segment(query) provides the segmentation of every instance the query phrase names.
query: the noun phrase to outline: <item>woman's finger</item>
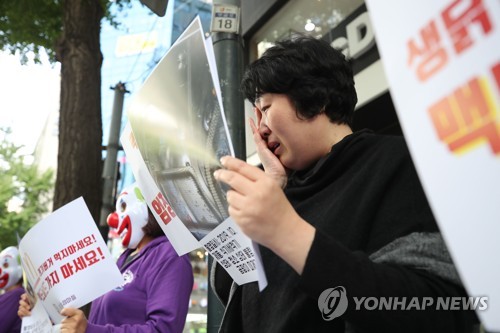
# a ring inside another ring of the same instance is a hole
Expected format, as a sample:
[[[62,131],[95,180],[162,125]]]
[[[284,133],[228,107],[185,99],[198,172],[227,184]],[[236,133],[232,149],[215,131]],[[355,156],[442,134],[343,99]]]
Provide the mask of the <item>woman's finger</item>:
[[[225,169],[233,171],[247,178],[252,181],[256,181],[265,176],[264,172],[256,166],[253,166],[240,159],[229,156],[225,156],[221,158],[221,163]]]
[[[228,205],[238,211],[244,208],[245,208],[246,204],[245,196],[235,191],[231,190],[226,193]]]
[[[245,194],[250,192],[253,185],[253,181],[235,171],[224,169],[219,169],[214,172],[214,176],[216,180],[223,182],[230,186],[234,190],[240,193]]]

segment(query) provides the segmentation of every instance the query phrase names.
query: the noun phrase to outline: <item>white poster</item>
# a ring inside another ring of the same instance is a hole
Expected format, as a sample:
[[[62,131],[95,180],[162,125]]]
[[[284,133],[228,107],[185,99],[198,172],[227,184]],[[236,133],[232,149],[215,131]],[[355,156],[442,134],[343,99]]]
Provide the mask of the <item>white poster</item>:
[[[129,122],[121,137],[121,142],[135,177],[151,210],[176,251],[181,255],[203,246],[231,275],[237,284],[258,281],[262,289],[266,284],[260,260],[250,239],[237,229],[235,224],[229,217],[226,196],[228,186],[215,180],[213,172],[221,167],[219,160],[222,156],[234,155],[222,106],[212,43],[205,40],[199,17],[197,17],[172,46],[133,98],[127,112]],[[220,239],[222,248],[228,240],[227,253],[217,252],[210,241]],[[228,247],[235,245],[234,254]]]
[[[31,315],[29,316],[23,317],[22,321],[21,332],[26,333],[54,333],[59,332],[59,325],[52,325],[52,323],[47,312],[41,302],[37,301],[37,297],[33,297],[31,302],[35,304],[34,305],[31,310]]]
[[[32,306],[38,309],[35,314],[41,311],[42,307],[37,307],[41,304],[53,323],[57,324],[64,318],[59,312],[65,307],[79,308],[121,284],[124,280],[103,239],[82,197],[80,197],[55,211],[30,229],[19,243],[19,249],[23,270],[27,279],[27,291],[32,297]],[[36,332],[37,325],[33,325],[33,331],[27,329],[22,332]],[[42,315],[37,317],[44,319]]]
[[[500,119],[499,111],[500,95],[500,2],[496,0],[432,1],[366,0],[376,39],[400,122],[425,191],[456,266],[470,296],[488,296],[488,310],[476,311],[487,330],[500,331],[500,268],[497,257],[500,252]]]

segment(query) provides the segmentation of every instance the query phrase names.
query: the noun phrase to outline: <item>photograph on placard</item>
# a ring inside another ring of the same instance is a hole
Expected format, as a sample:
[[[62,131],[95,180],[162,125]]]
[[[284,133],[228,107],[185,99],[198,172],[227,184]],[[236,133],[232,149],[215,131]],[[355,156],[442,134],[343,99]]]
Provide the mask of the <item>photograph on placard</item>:
[[[149,172],[163,195],[182,222],[198,240],[202,238],[228,217],[226,197],[227,188],[214,179],[213,172],[220,167],[219,159],[223,156],[232,154],[227,128],[217,95],[205,47],[204,38],[200,23],[196,19],[177,40],[136,94],[128,110],[128,117],[138,146]]]

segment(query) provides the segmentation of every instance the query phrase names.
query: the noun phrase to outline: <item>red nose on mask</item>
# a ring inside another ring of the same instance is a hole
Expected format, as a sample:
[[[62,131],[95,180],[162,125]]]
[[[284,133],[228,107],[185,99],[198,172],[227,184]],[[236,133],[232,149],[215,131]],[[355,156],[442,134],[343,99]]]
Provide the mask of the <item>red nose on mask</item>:
[[[119,220],[118,214],[116,212],[112,212],[114,213],[109,214],[107,218],[107,224],[112,228],[118,228]]]

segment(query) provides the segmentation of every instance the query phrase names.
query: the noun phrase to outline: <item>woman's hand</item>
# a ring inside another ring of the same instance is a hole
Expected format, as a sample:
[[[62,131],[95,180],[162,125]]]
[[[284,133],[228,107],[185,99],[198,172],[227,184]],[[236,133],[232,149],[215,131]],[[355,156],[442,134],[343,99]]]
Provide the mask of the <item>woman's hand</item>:
[[[32,315],[31,314],[31,305],[29,301],[29,298],[27,293],[23,293],[20,298],[18,312],[18,316],[21,318]]]
[[[244,233],[257,242],[268,247],[272,247],[274,239],[280,229],[284,228],[286,223],[291,222],[291,216],[297,215],[276,181],[265,172],[258,168],[233,157],[226,156],[221,159],[221,163],[226,168],[218,170],[215,175],[216,179],[226,183],[233,189],[227,192],[227,199],[229,206],[229,213],[234,220],[238,223]]]
[[[253,119],[249,118],[249,123],[252,131],[257,153],[266,173],[272,178],[277,181],[278,185],[283,189],[284,189],[287,183],[287,176],[288,172],[285,168],[281,163],[277,156],[274,155],[271,150],[269,150],[267,143],[261,136],[259,132],[258,128]],[[254,112],[257,114],[261,112],[254,108]],[[256,118],[260,120],[260,117]]]
[[[216,179],[229,185],[233,189],[227,192],[228,212],[245,234],[255,241],[269,248],[286,261],[300,274],[301,273],[315,233],[315,229],[298,215],[275,180],[262,170],[243,161],[226,155],[220,160],[225,169],[218,169],[214,175]]]
[[[64,308],[61,312],[61,316],[62,315],[67,317],[61,321],[61,327],[60,325],[61,332],[80,333],[85,333],[87,326],[87,319],[84,314],[82,310],[74,308],[68,308]]]

